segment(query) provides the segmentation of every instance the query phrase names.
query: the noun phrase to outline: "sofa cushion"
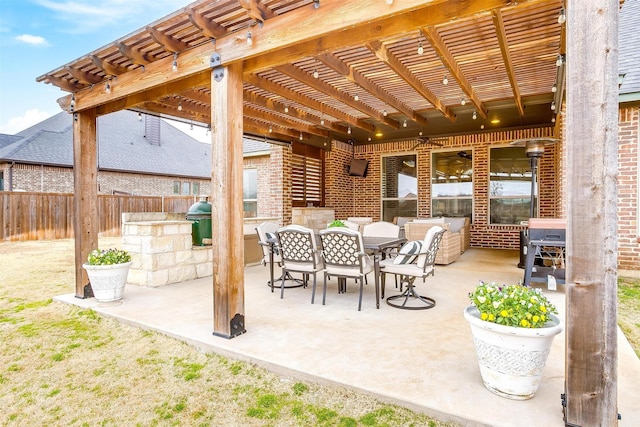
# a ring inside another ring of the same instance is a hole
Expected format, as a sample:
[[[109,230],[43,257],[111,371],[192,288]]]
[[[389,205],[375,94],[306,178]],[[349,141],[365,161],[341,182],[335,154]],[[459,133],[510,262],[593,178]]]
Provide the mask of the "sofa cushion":
[[[465,223],[465,217],[445,217],[445,222],[449,223],[451,225],[450,226],[449,230],[454,233],[458,232],[464,227]]]

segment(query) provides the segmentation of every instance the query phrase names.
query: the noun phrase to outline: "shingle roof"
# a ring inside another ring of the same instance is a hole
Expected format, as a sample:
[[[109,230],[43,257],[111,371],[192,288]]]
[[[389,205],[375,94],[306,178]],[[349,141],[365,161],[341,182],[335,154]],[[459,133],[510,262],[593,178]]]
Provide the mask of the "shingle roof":
[[[640,99],[640,4],[640,0],[626,0],[620,9],[619,22],[619,63],[618,72],[625,75],[620,91],[621,95],[637,93],[635,100]]]
[[[207,178],[211,177],[211,145],[197,141],[171,125],[154,117],[146,116],[149,120],[159,120],[160,132],[160,144],[151,144],[145,136],[145,122],[138,119],[138,113],[125,110],[99,117],[98,125],[99,169],[150,174]],[[72,128],[72,117],[66,113],[62,112],[17,134],[18,141],[0,148],[0,160],[73,167]],[[268,151],[270,147],[268,143],[245,139],[243,146],[244,152]]]
[[[15,135],[1,134],[0,132],[0,154],[4,148],[22,139],[21,137]]]

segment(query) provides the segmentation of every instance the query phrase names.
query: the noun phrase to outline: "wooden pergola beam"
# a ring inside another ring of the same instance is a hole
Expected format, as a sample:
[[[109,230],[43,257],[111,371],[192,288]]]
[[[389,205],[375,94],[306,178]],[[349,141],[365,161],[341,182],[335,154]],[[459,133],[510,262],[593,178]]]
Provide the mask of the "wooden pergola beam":
[[[515,73],[511,59],[511,55],[509,49],[508,42],[501,11],[499,10],[494,10],[492,16],[503,60],[505,65],[505,69],[514,95],[514,100],[520,116],[524,116],[524,109]]]
[[[204,35],[213,39],[216,39],[223,36],[227,34],[226,28],[218,24],[214,21],[206,19],[203,15],[197,12],[194,8],[188,6],[183,9],[188,16],[193,25],[200,29]]]
[[[130,71],[128,68],[119,65],[113,64],[95,55],[90,55],[91,60],[95,66],[103,70],[106,75],[115,76],[123,75]]]
[[[325,138],[331,137],[330,136],[329,132],[297,121],[281,115],[258,109],[249,105],[245,105],[243,109],[245,116],[245,120],[248,117],[271,123],[285,127],[303,129],[303,135],[306,133],[316,135]]]
[[[151,56],[138,50],[131,47],[121,42],[116,42],[116,45],[121,53],[128,58],[133,62],[140,65],[146,65],[154,61],[156,59]]]
[[[162,32],[151,26],[147,26],[146,29],[147,31],[154,40],[163,47],[163,49],[170,52],[177,53],[188,50],[191,47],[186,43],[181,41]]]
[[[422,33],[433,48],[443,64],[447,68],[462,90],[467,96],[471,102],[476,108],[477,113],[483,118],[487,119],[487,110],[464,74],[453,55],[447,47],[444,41],[434,26],[428,26],[422,29]]]

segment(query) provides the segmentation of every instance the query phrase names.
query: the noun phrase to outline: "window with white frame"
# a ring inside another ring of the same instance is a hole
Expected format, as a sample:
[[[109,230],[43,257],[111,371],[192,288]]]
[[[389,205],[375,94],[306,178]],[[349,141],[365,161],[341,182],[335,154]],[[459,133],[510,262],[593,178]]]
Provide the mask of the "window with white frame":
[[[253,218],[257,217],[258,208],[257,201],[257,190],[258,186],[257,169],[253,168],[243,169],[243,202],[244,218]]]
[[[431,157],[432,161],[431,182],[431,214],[434,218],[438,216],[457,217],[467,217],[472,218],[473,210],[473,150],[463,150],[457,149],[452,151],[433,151]]]
[[[388,156],[382,157],[381,189],[382,191],[382,220],[391,222],[397,217],[417,217],[417,211],[418,194],[417,175],[417,154],[407,154],[398,156]]]
[[[526,155],[524,147],[516,147],[507,146],[503,147],[491,147],[489,155],[490,161],[489,180],[489,208],[490,224],[518,224],[529,219],[531,206],[531,182],[532,176],[530,159]],[[537,188],[535,188],[536,193],[534,197],[534,218],[537,211]]]

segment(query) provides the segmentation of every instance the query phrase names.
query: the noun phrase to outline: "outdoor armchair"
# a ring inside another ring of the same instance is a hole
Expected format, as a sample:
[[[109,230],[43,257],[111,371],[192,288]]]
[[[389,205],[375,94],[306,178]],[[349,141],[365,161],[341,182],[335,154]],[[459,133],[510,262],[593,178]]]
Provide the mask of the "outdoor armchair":
[[[314,302],[315,292],[317,282],[316,277],[317,273],[324,269],[323,260],[317,248],[316,238],[313,230],[299,225],[289,225],[278,229],[277,236],[279,241],[283,272],[281,280],[281,298],[283,298],[285,286],[285,279],[288,273],[293,272],[302,273],[304,276],[304,287],[306,287],[308,276],[313,274],[313,286],[312,303]]]
[[[426,277],[434,275],[435,271],[435,261],[440,243],[445,232],[444,228],[436,225],[430,228],[422,240],[408,241],[400,250],[397,257],[385,259],[380,262],[380,270],[382,277],[382,287],[384,295],[385,273],[393,274],[400,279],[401,283],[407,286],[405,291],[400,294],[387,297],[387,304],[394,307],[413,310],[433,308],[437,302],[432,298],[420,295],[415,290],[414,285],[415,279],[422,278],[424,283]],[[396,300],[402,300],[402,303],[396,303]]]
[[[361,310],[364,283],[366,275],[375,270],[374,259],[365,253],[362,236],[358,231],[340,227],[338,228],[330,228],[319,231],[322,243],[322,253],[325,265],[323,288],[323,306],[326,301],[327,280],[329,276],[338,278],[339,286],[339,293],[346,293],[346,278],[354,278],[360,285],[359,296],[358,310]],[[375,277],[376,295],[379,284],[377,274]]]

